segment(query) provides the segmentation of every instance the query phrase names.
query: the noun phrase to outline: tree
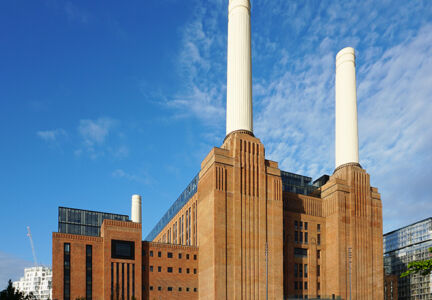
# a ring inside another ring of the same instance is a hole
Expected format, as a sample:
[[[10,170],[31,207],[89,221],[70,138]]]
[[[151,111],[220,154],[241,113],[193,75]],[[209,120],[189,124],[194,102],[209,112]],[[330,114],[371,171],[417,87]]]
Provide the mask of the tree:
[[[405,277],[411,274],[415,274],[419,273],[423,276],[425,276],[432,273],[432,257],[431,259],[419,261],[410,262],[408,265],[408,270],[403,273],[402,273],[400,277]],[[432,248],[428,248],[429,251],[432,255]]]
[[[35,299],[35,298],[31,292],[29,295],[26,295],[13,287],[12,285],[12,281],[9,279],[7,288],[0,292],[0,300],[31,300]]]

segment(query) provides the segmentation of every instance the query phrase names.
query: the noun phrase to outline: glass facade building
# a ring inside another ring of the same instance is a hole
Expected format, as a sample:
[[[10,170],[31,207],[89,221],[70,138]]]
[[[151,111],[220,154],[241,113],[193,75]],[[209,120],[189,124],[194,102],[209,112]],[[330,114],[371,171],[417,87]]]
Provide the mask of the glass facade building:
[[[283,188],[284,193],[285,192],[289,192],[299,194],[308,195],[310,194],[317,189],[317,186],[312,185],[312,178],[310,177],[284,171],[281,170],[281,176]]]
[[[63,207],[59,207],[58,216],[58,232],[63,233],[75,234],[93,236],[100,236],[100,228],[102,224],[104,219],[116,220],[123,221],[129,221],[129,216],[125,215],[115,214],[93,211]]]
[[[398,275],[398,295],[399,299],[432,299],[432,275],[423,276],[417,274],[401,278],[400,276],[407,268],[409,262],[432,258],[428,249],[432,247],[432,218],[429,218],[388,233],[384,235],[383,243],[384,249],[384,266],[386,275]]]

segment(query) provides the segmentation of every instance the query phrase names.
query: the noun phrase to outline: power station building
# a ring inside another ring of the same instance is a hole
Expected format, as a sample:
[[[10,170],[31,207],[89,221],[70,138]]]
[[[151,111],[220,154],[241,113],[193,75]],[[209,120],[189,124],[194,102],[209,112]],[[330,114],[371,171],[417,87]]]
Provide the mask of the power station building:
[[[324,176],[312,182],[311,178],[280,170],[277,162],[266,159],[264,144],[253,134],[251,56],[250,0],[230,0],[228,14],[228,46],[226,136],[220,147],[214,147],[203,160],[198,174],[143,241],[141,229],[141,197],[134,195],[132,201],[132,220],[97,217],[98,235],[87,234],[85,229],[73,233],[66,227],[59,227],[59,232],[53,233],[53,299],[74,299],[81,296],[91,299],[258,299],[322,298],[339,299],[383,299],[383,264],[382,205],[377,188],[371,186],[369,174],[359,165],[355,60],[354,48],[344,48],[336,55],[336,115],[335,170],[331,176]]]

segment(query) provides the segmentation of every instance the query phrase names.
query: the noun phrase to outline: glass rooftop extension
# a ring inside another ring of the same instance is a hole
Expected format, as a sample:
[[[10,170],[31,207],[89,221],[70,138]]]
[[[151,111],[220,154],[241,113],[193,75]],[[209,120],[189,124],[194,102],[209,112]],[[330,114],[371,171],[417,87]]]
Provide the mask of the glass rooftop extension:
[[[285,192],[289,192],[299,194],[308,195],[318,188],[318,186],[316,186],[312,185],[312,178],[310,177],[284,171],[281,170],[281,176],[283,188],[284,193]]]
[[[125,221],[129,221],[129,216],[125,215],[116,214],[93,211],[72,208],[62,207],[58,207],[58,232],[63,233],[76,234],[80,235],[95,236],[100,236],[100,228],[102,224],[104,219],[116,220]]]
[[[149,241],[153,241],[155,238],[162,230],[172,219],[182,208],[197,191],[197,187],[199,178],[199,174],[197,174],[192,180],[186,188],[181,194],[156,225],[146,237],[145,240]]]
[[[159,221],[156,225],[146,237],[145,240],[149,241],[153,241],[156,237],[163,229],[182,208],[197,191],[199,177],[198,173],[192,180],[186,188]],[[318,187],[313,185],[312,184],[312,178],[284,171],[281,170],[281,174],[283,186],[283,191],[286,191],[299,194],[307,195],[314,191]]]

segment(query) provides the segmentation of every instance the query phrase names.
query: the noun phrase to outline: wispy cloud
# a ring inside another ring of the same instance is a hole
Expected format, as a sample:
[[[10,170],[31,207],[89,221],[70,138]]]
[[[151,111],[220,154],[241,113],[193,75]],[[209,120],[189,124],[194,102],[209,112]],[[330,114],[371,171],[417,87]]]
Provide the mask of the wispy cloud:
[[[86,119],[84,120],[80,120],[78,130],[79,133],[83,139],[84,142],[87,146],[92,147],[96,145],[100,145],[104,143],[110,132],[115,125],[116,121],[110,118],[99,118],[95,120]]]
[[[64,5],[64,11],[66,15],[70,21],[76,21],[82,23],[86,23],[89,21],[90,15],[89,13],[80,8],[72,2],[71,1],[67,1]]]
[[[20,277],[24,276],[24,268],[33,266],[32,262],[22,259],[10,254],[0,251],[0,290],[3,290],[7,285],[8,280],[10,279],[14,281],[18,280]]]
[[[137,174],[128,173],[122,169],[116,169],[111,173],[112,177],[117,178],[125,179],[127,180],[145,184],[148,185],[154,182],[151,176],[143,171],[142,170]]]
[[[53,142],[57,141],[59,137],[63,137],[68,135],[67,134],[65,130],[60,128],[58,129],[53,130],[39,131],[37,132],[37,136],[44,140],[48,142]]]

